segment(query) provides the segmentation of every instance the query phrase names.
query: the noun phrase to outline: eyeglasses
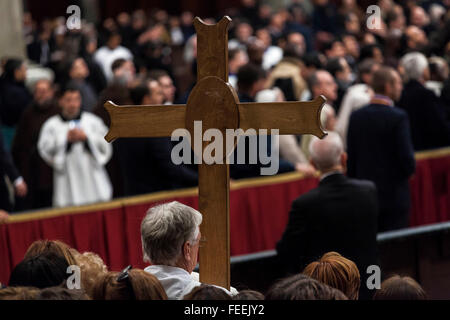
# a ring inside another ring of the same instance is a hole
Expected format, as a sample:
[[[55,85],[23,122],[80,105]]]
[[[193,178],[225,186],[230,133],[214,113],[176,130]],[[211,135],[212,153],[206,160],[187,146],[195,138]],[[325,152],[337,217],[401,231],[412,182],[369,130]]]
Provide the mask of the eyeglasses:
[[[132,268],[132,265],[129,265],[120,272],[116,280],[117,282],[121,282],[129,278],[129,272]]]

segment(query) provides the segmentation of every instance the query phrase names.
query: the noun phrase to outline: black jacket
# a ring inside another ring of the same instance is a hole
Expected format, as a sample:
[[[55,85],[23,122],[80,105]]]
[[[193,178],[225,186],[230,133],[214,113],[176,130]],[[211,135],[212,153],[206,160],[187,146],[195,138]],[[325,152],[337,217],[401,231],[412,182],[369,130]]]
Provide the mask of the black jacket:
[[[410,123],[411,133],[414,149],[416,151],[421,150],[450,146],[450,128],[446,120],[445,108],[441,105],[438,97],[430,90],[417,81],[411,79],[404,87],[400,101],[398,102],[398,106],[406,111],[408,115]]]
[[[20,117],[22,113],[31,102],[33,98],[23,83],[12,81],[2,78],[0,78],[0,95],[1,99],[0,104],[0,117],[4,125],[14,127],[19,121]]]
[[[318,187],[297,198],[292,205],[287,226],[281,239],[276,246],[279,260],[287,273],[297,273],[302,271],[306,265],[318,259],[327,252],[334,251],[351,260],[357,265],[361,275],[361,289],[365,289],[366,270],[369,265],[378,265],[377,240],[376,241],[378,205],[375,185],[369,181],[351,179],[341,174],[337,173],[324,178],[320,183]]]
[[[124,182],[124,191],[126,196],[148,193],[165,190],[196,186],[198,183],[198,174],[183,164],[179,165],[175,165],[171,159],[171,154],[172,146],[170,138],[121,138],[116,141],[120,165],[123,174]]]
[[[352,113],[350,119],[347,140],[348,164],[348,177],[371,180],[376,184],[379,198],[380,213],[379,218],[379,231],[384,231],[407,227],[409,226],[410,193],[409,188],[409,177],[415,172],[415,165],[414,152],[410,134],[408,117],[405,111],[398,108],[379,104],[371,104]]]

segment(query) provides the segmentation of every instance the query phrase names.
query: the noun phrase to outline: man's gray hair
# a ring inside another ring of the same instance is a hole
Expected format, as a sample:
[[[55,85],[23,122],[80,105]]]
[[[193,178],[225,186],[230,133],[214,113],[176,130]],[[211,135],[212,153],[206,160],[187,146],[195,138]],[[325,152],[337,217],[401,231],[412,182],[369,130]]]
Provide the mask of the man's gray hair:
[[[141,225],[141,237],[143,250],[144,260],[153,264],[174,266],[182,253],[182,246],[187,241],[193,241],[197,238],[199,227],[202,221],[202,217],[201,213],[194,209],[181,203],[176,201],[155,206],[149,209]]]
[[[309,147],[310,156],[312,161],[317,167],[321,171],[331,168],[336,165],[340,164],[341,155],[344,151],[343,143],[341,138],[338,133],[330,131],[325,138],[319,139],[315,136],[311,139]]]
[[[425,69],[428,68],[428,61],[425,55],[419,52],[412,52],[404,55],[401,59],[400,64],[403,68],[405,72],[405,76],[407,81],[412,80],[420,80],[423,76]]]

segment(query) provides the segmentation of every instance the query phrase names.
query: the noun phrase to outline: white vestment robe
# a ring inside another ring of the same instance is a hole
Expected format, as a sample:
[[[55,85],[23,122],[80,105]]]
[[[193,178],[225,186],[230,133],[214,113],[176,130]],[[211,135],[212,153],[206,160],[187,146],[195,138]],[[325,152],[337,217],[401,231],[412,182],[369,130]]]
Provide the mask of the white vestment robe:
[[[38,142],[38,150],[41,157],[53,168],[54,178],[53,205],[58,207],[74,205],[79,205],[110,200],[112,196],[112,185],[104,166],[112,156],[112,147],[104,138],[108,130],[102,120],[93,114],[86,112],[82,112],[79,122],[65,121],[59,114],[50,118],[43,124]],[[87,142],[68,143],[67,138],[68,132],[75,124],[84,131],[87,137]]]

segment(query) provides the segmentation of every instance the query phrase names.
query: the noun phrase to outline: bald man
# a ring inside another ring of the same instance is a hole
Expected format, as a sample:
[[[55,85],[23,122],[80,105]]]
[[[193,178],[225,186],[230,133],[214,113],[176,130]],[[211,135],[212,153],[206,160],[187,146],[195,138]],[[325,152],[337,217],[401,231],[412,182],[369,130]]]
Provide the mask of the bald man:
[[[318,187],[299,197],[293,202],[287,226],[281,239],[276,245],[280,265],[286,273],[298,273],[308,264],[328,252],[335,251],[355,262],[359,269],[361,276],[361,282],[360,297],[368,299],[372,293],[366,288],[367,266],[378,264],[376,235],[378,207],[376,189],[374,183],[364,180],[349,179],[345,176],[347,155],[344,151],[342,140],[338,134],[330,131],[328,136],[321,140],[314,137],[310,145],[310,162],[320,173],[320,181]]]

